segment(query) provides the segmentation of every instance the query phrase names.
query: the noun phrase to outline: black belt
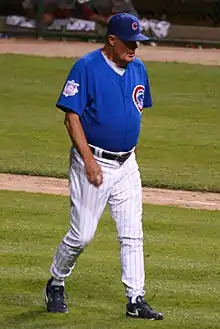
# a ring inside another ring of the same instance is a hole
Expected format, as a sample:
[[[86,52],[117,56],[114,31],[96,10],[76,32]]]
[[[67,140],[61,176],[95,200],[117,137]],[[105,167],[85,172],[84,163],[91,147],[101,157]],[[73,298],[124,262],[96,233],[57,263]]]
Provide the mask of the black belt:
[[[101,157],[109,160],[115,160],[121,163],[125,162],[130,156],[132,153],[133,152],[128,152],[121,155],[116,154],[112,153],[109,153],[105,151],[102,151],[102,153]],[[91,146],[90,147],[91,149],[93,154],[95,154],[95,148]]]

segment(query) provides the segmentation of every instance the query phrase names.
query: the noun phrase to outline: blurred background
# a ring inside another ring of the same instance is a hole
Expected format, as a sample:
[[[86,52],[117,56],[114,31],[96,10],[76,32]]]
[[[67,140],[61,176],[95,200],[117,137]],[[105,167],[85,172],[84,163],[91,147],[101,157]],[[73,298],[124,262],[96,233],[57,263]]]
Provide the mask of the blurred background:
[[[61,39],[102,41],[105,34],[107,21],[111,15],[120,12],[129,12],[138,16],[141,22],[142,32],[151,37],[151,42],[154,41],[161,44],[183,45],[188,44],[210,46],[218,47],[220,43],[220,0],[110,0],[0,0],[0,34],[2,38],[7,38],[17,36],[31,36],[39,38],[48,38]]]

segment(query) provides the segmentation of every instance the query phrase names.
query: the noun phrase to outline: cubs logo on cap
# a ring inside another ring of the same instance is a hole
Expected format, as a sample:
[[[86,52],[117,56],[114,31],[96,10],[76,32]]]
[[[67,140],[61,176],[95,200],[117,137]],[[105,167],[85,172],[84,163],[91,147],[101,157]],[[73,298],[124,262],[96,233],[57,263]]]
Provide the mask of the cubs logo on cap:
[[[135,32],[139,27],[137,22],[133,22],[132,24],[132,28]]]
[[[142,113],[144,105],[144,95],[145,87],[142,85],[137,85],[134,89],[132,95],[133,100],[136,107],[140,113]]]

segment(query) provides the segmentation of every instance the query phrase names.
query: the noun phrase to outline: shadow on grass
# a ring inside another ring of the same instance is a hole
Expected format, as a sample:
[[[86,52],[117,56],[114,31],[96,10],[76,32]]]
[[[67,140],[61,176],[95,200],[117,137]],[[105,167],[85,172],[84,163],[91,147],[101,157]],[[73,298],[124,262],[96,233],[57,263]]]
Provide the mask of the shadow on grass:
[[[30,329],[47,328],[60,328],[61,323],[60,323],[64,318],[63,319],[64,314],[53,314],[53,316],[52,316],[46,312],[45,308],[41,307],[43,308],[29,310],[16,315],[8,316],[10,317],[5,317],[1,325],[1,329],[6,329],[25,328]]]
[[[78,329],[95,329],[99,328],[108,329],[118,328],[120,324],[124,325],[129,324],[128,319],[126,319],[122,313],[110,316],[106,319],[101,318],[97,319],[86,319],[84,315],[82,316],[74,316],[72,320],[66,313],[52,314],[46,312],[45,308],[38,308],[40,309],[31,310],[15,315],[11,316],[7,318],[5,317],[3,322],[0,327],[2,329],[51,329],[66,328],[75,327]]]

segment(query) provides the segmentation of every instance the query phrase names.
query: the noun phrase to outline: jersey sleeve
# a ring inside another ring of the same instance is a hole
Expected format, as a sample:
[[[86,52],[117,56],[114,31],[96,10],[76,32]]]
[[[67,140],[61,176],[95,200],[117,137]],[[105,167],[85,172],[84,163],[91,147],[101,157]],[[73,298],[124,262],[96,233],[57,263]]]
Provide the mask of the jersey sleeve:
[[[81,116],[86,107],[87,101],[87,80],[86,65],[83,58],[75,63],[70,72],[67,78],[59,98],[55,106],[65,112],[72,111]]]
[[[145,88],[144,101],[144,108],[148,108],[152,107],[152,98],[151,94],[149,81],[148,76],[148,74],[146,69],[144,66],[146,78]]]

